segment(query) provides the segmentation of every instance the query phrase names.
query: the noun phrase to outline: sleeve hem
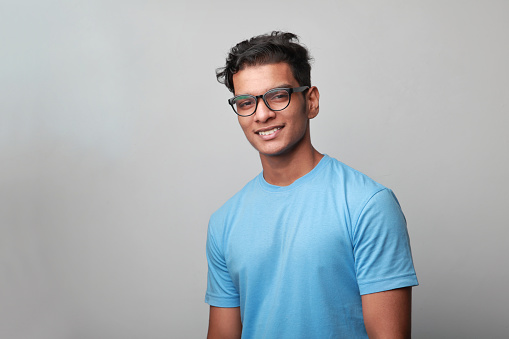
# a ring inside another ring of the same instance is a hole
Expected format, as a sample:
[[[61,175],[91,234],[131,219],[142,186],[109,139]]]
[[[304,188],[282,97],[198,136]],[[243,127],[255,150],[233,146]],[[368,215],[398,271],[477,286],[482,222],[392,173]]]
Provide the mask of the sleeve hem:
[[[415,274],[408,275],[402,276],[366,283],[359,283],[359,288],[361,296],[362,295],[374,293],[391,290],[404,287],[417,286],[418,282],[417,278]]]
[[[239,307],[240,305],[238,298],[232,297],[233,298],[216,297],[206,294],[205,299],[205,303],[209,304],[210,306],[219,307],[226,307],[228,308]]]

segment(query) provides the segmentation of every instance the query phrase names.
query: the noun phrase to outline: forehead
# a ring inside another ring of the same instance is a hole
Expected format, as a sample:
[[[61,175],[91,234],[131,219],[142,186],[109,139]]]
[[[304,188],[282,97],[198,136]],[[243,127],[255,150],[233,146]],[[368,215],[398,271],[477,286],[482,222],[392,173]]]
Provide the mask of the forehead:
[[[233,82],[236,95],[243,94],[250,94],[257,95],[265,93],[268,90],[276,87],[287,86],[296,87],[298,84],[294,77],[290,67],[287,63],[274,63],[276,64],[271,64],[247,66],[233,75]]]

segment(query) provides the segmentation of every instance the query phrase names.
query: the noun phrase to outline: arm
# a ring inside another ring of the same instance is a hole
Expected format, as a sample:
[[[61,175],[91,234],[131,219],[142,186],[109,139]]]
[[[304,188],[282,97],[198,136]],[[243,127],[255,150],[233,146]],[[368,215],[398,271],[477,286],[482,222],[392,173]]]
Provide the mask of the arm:
[[[412,287],[406,287],[377,293],[362,295],[362,304],[364,321],[367,332],[370,339],[407,339],[411,338],[411,303]]]
[[[209,324],[208,333],[207,339],[241,339],[242,327],[240,315],[240,307],[226,308],[210,306]]]

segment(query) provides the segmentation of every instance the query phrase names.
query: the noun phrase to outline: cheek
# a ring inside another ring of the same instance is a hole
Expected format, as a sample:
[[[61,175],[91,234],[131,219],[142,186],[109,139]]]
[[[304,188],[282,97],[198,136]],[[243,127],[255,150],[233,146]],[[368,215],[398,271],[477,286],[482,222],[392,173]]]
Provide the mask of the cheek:
[[[247,134],[247,132],[249,129],[249,121],[244,120],[240,120],[239,118],[239,124],[244,133]]]
[[[295,122],[299,129],[304,129],[304,131],[307,127],[309,122],[309,119],[307,115],[307,111],[305,106],[304,105],[300,111],[298,111],[297,116]]]

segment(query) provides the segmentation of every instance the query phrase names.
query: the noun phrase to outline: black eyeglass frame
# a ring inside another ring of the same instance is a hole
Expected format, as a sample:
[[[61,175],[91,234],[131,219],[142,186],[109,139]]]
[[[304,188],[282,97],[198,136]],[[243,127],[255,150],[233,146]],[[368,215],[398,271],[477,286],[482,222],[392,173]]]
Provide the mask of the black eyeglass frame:
[[[268,109],[272,111],[281,111],[285,109],[290,105],[292,93],[303,92],[311,87],[307,86],[300,86],[302,87],[288,88],[274,88],[261,95],[256,96],[247,94],[239,95],[232,98],[228,99],[228,102],[232,108],[235,113],[239,116],[243,117],[247,117],[255,114],[257,109],[259,98],[261,98]],[[280,90],[284,90],[288,92],[289,97],[287,105],[284,108],[275,110],[276,109],[272,109],[266,100],[265,96],[271,92],[277,91]],[[235,109],[234,104],[234,100],[239,97],[250,97],[255,99],[255,107],[254,111],[250,114],[246,115],[239,114]]]

